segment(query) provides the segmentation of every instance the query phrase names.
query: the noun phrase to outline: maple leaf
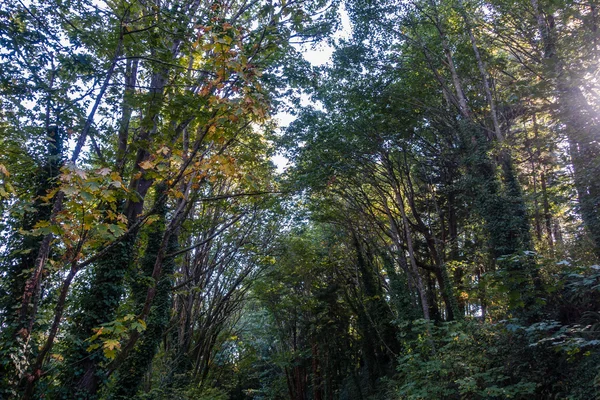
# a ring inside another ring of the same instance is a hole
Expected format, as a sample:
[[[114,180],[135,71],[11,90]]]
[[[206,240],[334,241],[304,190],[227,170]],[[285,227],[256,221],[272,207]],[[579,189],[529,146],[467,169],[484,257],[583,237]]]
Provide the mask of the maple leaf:
[[[87,179],[87,175],[85,171],[79,168],[74,168],[74,173],[82,179]]]
[[[111,350],[117,349],[121,348],[119,347],[121,346],[119,341],[115,339],[108,339],[103,342],[103,348]]]
[[[111,169],[106,167],[97,171],[97,173],[101,176],[105,176],[111,173]]]
[[[141,162],[139,165],[141,168],[145,170],[150,169],[154,167],[154,165],[151,161],[148,160]]]
[[[165,146],[164,146],[157,150],[157,154],[161,154],[162,153],[164,155],[168,155],[170,151],[169,147]]]

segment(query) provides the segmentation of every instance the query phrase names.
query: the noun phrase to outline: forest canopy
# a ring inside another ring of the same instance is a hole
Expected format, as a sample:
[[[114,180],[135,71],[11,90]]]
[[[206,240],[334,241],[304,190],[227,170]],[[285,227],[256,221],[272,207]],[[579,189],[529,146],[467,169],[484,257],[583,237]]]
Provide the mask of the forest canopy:
[[[21,0],[4,2],[0,10],[0,399],[390,400],[395,399],[600,399],[600,35],[598,1],[540,0]],[[302,52],[325,46],[333,52],[327,64],[311,65]],[[288,127],[278,122],[283,112],[293,119]],[[273,163],[283,157],[289,161],[285,169]]]

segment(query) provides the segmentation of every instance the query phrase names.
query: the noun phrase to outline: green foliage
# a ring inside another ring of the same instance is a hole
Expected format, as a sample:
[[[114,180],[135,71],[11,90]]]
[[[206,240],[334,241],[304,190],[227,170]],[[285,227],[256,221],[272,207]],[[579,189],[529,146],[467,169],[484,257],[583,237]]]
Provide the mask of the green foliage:
[[[430,326],[423,321],[416,321],[408,325],[400,326],[401,331],[407,331],[407,335],[418,337],[415,341],[405,341],[405,355],[398,360],[399,383],[396,388],[399,398],[414,399],[454,398],[483,399],[512,398],[526,398],[535,393],[536,383],[514,373],[521,370],[514,365],[510,365],[510,355],[506,353],[517,338],[511,337],[502,325],[481,324],[475,321],[469,321],[443,324],[439,326]]]
[[[132,313],[116,320],[104,324],[100,327],[95,329],[95,333],[88,340],[91,344],[87,347],[86,351],[91,352],[101,347],[105,357],[109,360],[113,360],[116,356],[118,350],[121,346],[121,341],[127,333],[134,330],[140,333],[146,330],[147,326],[144,320],[136,319]],[[99,338],[101,343],[96,343]]]
[[[544,398],[551,395],[559,395],[565,398],[580,399],[595,397],[598,390],[597,377],[600,372],[594,362],[600,354],[596,320],[597,312],[589,310],[580,314],[582,320],[574,321],[545,320],[526,325],[519,319],[501,321],[493,323],[470,320],[433,325],[422,320],[400,323],[399,330],[404,350],[398,361],[398,375],[384,384],[386,395],[409,399],[462,398],[474,399],[527,398]],[[578,273],[562,272],[561,287],[550,295],[545,308],[558,317],[566,317],[558,308],[576,303],[578,298],[588,298],[578,307],[589,307],[593,304],[588,300],[597,296],[598,275],[596,268],[581,268]],[[561,376],[559,381],[550,377]]]
[[[594,2],[507,0],[160,1],[35,0],[9,3],[0,10],[0,253],[0,398],[275,400],[502,399],[589,399],[600,397],[600,266],[600,208],[597,73],[597,8]],[[316,67],[304,60],[298,43],[320,44],[333,46],[332,62]],[[284,109],[297,118],[282,132],[271,116]],[[290,168],[279,175],[270,159],[279,151],[291,160]],[[351,31],[335,34],[335,27],[350,20]]]

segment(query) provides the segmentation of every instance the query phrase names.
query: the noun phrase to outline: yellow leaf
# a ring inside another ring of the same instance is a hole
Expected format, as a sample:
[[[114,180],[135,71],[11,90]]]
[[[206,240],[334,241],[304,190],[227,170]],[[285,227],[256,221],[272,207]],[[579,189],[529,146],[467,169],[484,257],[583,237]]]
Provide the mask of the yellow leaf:
[[[167,146],[163,146],[157,151],[157,155],[158,154],[162,153],[164,155],[168,155],[170,151],[170,150]]]
[[[6,176],[10,176],[10,173],[9,172],[3,164],[0,164],[0,173],[1,173]]]
[[[120,343],[118,340],[114,339],[106,339],[103,344],[103,348],[111,350],[118,349],[121,347]]]
[[[50,222],[49,221],[41,220],[43,221],[38,221],[34,226],[35,229],[39,228],[48,227],[50,226]]]
[[[161,218],[157,215],[152,215],[148,217],[146,221],[146,224],[149,225],[159,220]]]
[[[150,169],[154,167],[154,164],[148,160],[141,162],[139,165],[141,168],[145,170]]]
[[[86,350],[87,352],[91,352],[96,349],[99,348],[99,344],[93,344],[89,346],[88,346]]]

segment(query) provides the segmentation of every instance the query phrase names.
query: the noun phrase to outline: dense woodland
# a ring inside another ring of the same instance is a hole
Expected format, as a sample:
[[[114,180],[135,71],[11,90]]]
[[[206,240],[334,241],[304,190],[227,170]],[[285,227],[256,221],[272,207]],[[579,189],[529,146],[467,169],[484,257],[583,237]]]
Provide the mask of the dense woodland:
[[[403,399],[600,399],[600,0],[2,0],[0,10],[0,399],[386,400]],[[330,62],[317,66],[306,61],[302,52],[315,47],[334,49]],[[290,126],[281,127],[274,115],[292,114]],[[272,161],[277,154],[290,160],[284,171]]]

